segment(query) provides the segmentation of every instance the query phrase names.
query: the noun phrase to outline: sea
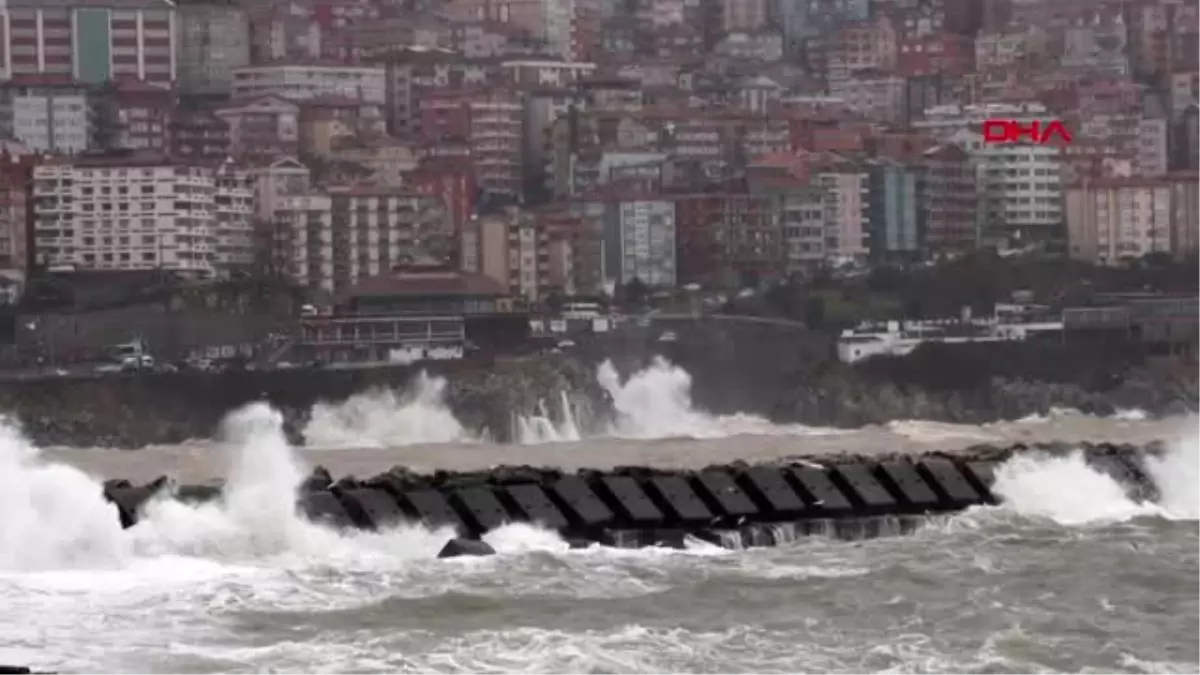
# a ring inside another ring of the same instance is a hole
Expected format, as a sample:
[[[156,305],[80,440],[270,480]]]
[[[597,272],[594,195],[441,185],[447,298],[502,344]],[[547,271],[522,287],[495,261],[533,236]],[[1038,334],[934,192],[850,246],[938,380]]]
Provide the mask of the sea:
[[[974,426],[906,420],[852,430],[774,424],[753,414],[711,415],[691,404],[689,373],[662,361],[625,378],[603,365],[597,377],[612,395],[618,417],[599,429],[578,420],[567,397],[549,394],[539,415],[513,416],[519,442],[499,445],[464,428],[443,403],[444,381],[420,377],[404,392],[371,392],[313,409],[303,449],[288,446],[280,414],[262,403],[235,411],[217,439],[139,450],[34,447],[11,419],[0,426],[0,662],[62,673],[683,672],[1199,672],[1200,662],[1197,418],[1152,419],[1136,409],[1101,418],[1062,409],[1016,421]],[[410,524],[379,533],[340,533],[296,518],[294,490],[315,464],[362,478],[399,463],[417,469],[471,469],[503,464],[556,464],[567,468],[643,464],[682,467],[850,452],[862,454],[962,449],[970,445],[1086,441],[1168,441],[1168,451],[1149,466],[1163,494],[1156,503],[1139,503],[1077,455],[1023,455],[1000,467],[995,488],[1004,504],[928,520],[916,533],[853,541],[812,535],[773,548],[730,550],[695,540],[683,550],[572,549],[552,531],[512,524],[485,535],[499,555],[483,558],[436,560],[450,533]],[[224,500],[189,506],[166,498],[151,503],[138,526],[125,531],[100,491],[104,478],[151,479],[167,473],[184,482],[226,481]]]

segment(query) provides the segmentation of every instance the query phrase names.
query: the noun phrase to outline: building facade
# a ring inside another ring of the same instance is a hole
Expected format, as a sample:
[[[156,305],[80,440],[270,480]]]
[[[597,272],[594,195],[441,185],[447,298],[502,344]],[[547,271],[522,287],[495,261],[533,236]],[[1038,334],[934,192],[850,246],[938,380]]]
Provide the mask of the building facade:
[[[159,269],[188,277],[209,278],[222,275],[245,261],[250,232],[250,206],[245,175],[233,169],[180,163],[153,156],[132,156],[123,158],[99,157],[41,164],[33,171],[34,228],[37,262],[49,269],[115,271]]]
[[[386,101],[384,69],[380,67],[322,63],[286,63],[243,67],[234,70],[231,90],[234,98],[248,98],[272,96],[294,101],[302,101],[324,97],[348,98],[368,104],[381,105]]]
[[[178,40],[178,80],[180,91],[186,94],[222,94],[231,90],[236,69],[250,65],[250,30],[248,17],[244,9],[234,4],[217,0],[205,2],[183,3],[178,8],[179,25]]]
[[[133,79],[170,84],[176,77],[176,29],[174,4],[166,0],[8,0],[0,9],[0,20],[3,24],[0,81],[19,79],[23,76],[53,76],[93,84],[101,84],[116,79]]]

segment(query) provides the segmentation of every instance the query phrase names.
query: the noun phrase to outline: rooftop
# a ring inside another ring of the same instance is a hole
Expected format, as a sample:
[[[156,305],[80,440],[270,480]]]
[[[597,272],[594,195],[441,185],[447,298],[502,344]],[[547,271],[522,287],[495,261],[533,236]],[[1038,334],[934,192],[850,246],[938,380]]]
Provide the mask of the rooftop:
[[[427,263],[402,267],[390,272],[365,279],[342,293],[341,300],[402,296],[450,296],[476,296],[501,297],[506,295],[506,288],[486,275],[458,270],[445,265],[435,265]]]

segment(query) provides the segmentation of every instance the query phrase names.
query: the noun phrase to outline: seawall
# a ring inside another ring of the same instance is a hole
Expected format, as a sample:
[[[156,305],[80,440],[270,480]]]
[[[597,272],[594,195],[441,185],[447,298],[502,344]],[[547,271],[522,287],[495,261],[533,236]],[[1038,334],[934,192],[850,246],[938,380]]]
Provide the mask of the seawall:
[[[45,378],[0,382],[0,410],[19,419],[25,432],[39,445],[72,445],[134,448],[152,444],[170,444],[215,436],[225,415],[251,401],[265,401],[284,413],[286,431],[298,442],[296,434],[314,403],[339,401],[375,388],[402,389],[422,372],[446,377],[445,401],[464,426],[502,441],[509,440],[513,412],[535,411],[541,399],[559,391],[572,392],[583,415],[603,415],[606,396],[595,382],[594,374],[572,358],[540,357],[503,360],[471,360],[421,363],[417,366],[393,366],[365,369],[296,369],[263,371],[189,372]]]
[[[683,547],[688,536],[731,548],[776,545],[810,533],[855,538],[907,532],[919,526],[925,518],[1000,501],[992,490],[998,465],[1020,452],[1066,453],[1067,446],[1014,446],[948,454],[932,453],[917,457],[816,457],[783,464],[723,464],[691,472],[627,466],[607,471],[583,470],[571,473],[547,467],[500,467],[482,472],[417,474],[401,466],[362,481],[349,476],[336,480],[319,466],[298,490],[297,512],[306,519],[338,528],[377,530],[405,522],[452,528],[458,537],[448,545],[453,554],[489,552],[477,541],[485,533],[511,522],[531,522],[558,532],[574,545],[647,546]],[[1081,449],[1088,464],[1112,477],[1134,500],[1157,500],[1159,492],[1146,465],[1146,456],[1163,452],[1162,446],[1091,444]],[[116,507],[124,527],[135,527],[144,504],[161,492],[185,501],[208,501],[221,498],[220,485],[176,485],[166,476],[139,487],[122,480],[106,482],[105,495]]]

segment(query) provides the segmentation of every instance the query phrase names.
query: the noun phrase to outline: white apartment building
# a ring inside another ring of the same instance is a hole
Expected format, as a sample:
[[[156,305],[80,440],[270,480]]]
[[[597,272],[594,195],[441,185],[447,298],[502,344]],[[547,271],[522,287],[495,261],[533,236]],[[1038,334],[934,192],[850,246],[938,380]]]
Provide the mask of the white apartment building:
[[[328,96],[344,97],[362,101],[367,104],[383,105],[386,99],[385,70],[381,67],[342,65],[337,64],[276,64],[239,68],[234,73],[232,87],[233,98],[251,98],[272,95],[295,101],[299,101]]]
[[[87,150],[92,136],[92,117],[87,96],[82,93],[57,93],[48,92],[19,94],[13,98],[12,111],[12,131],[14,139],[39,152],[54,152],[71,155]]]
[[[1017,243],[1030,240],[1060,239],[1062,235],[1062,148],[1052,144],[1043,145],[1020,143],[984,143],[982,135],[974,131],[962,130],[951,136],[950,140],[967,150],[976,164],[978,185],[982,194],[982,224],[989,236],[1005,236]]]
[[[252,209],[248,178],[240,170],[173,163],[160,159],[94,159],[72,163],[49,163],[34,168],[34,234],[40,263],[56,269],[117,271],[161,269],[196,278],[216,277],[247,261]]]
[[[444,244],[452,234],[452,225],[443,205],[438,198],[391,188],[346,188],[334,187],[325,192],[280,196],[276,203],[274,224],[276,243],[293,279],[311,289],[336,294],[369,277],[390,272],[398,265]]]

